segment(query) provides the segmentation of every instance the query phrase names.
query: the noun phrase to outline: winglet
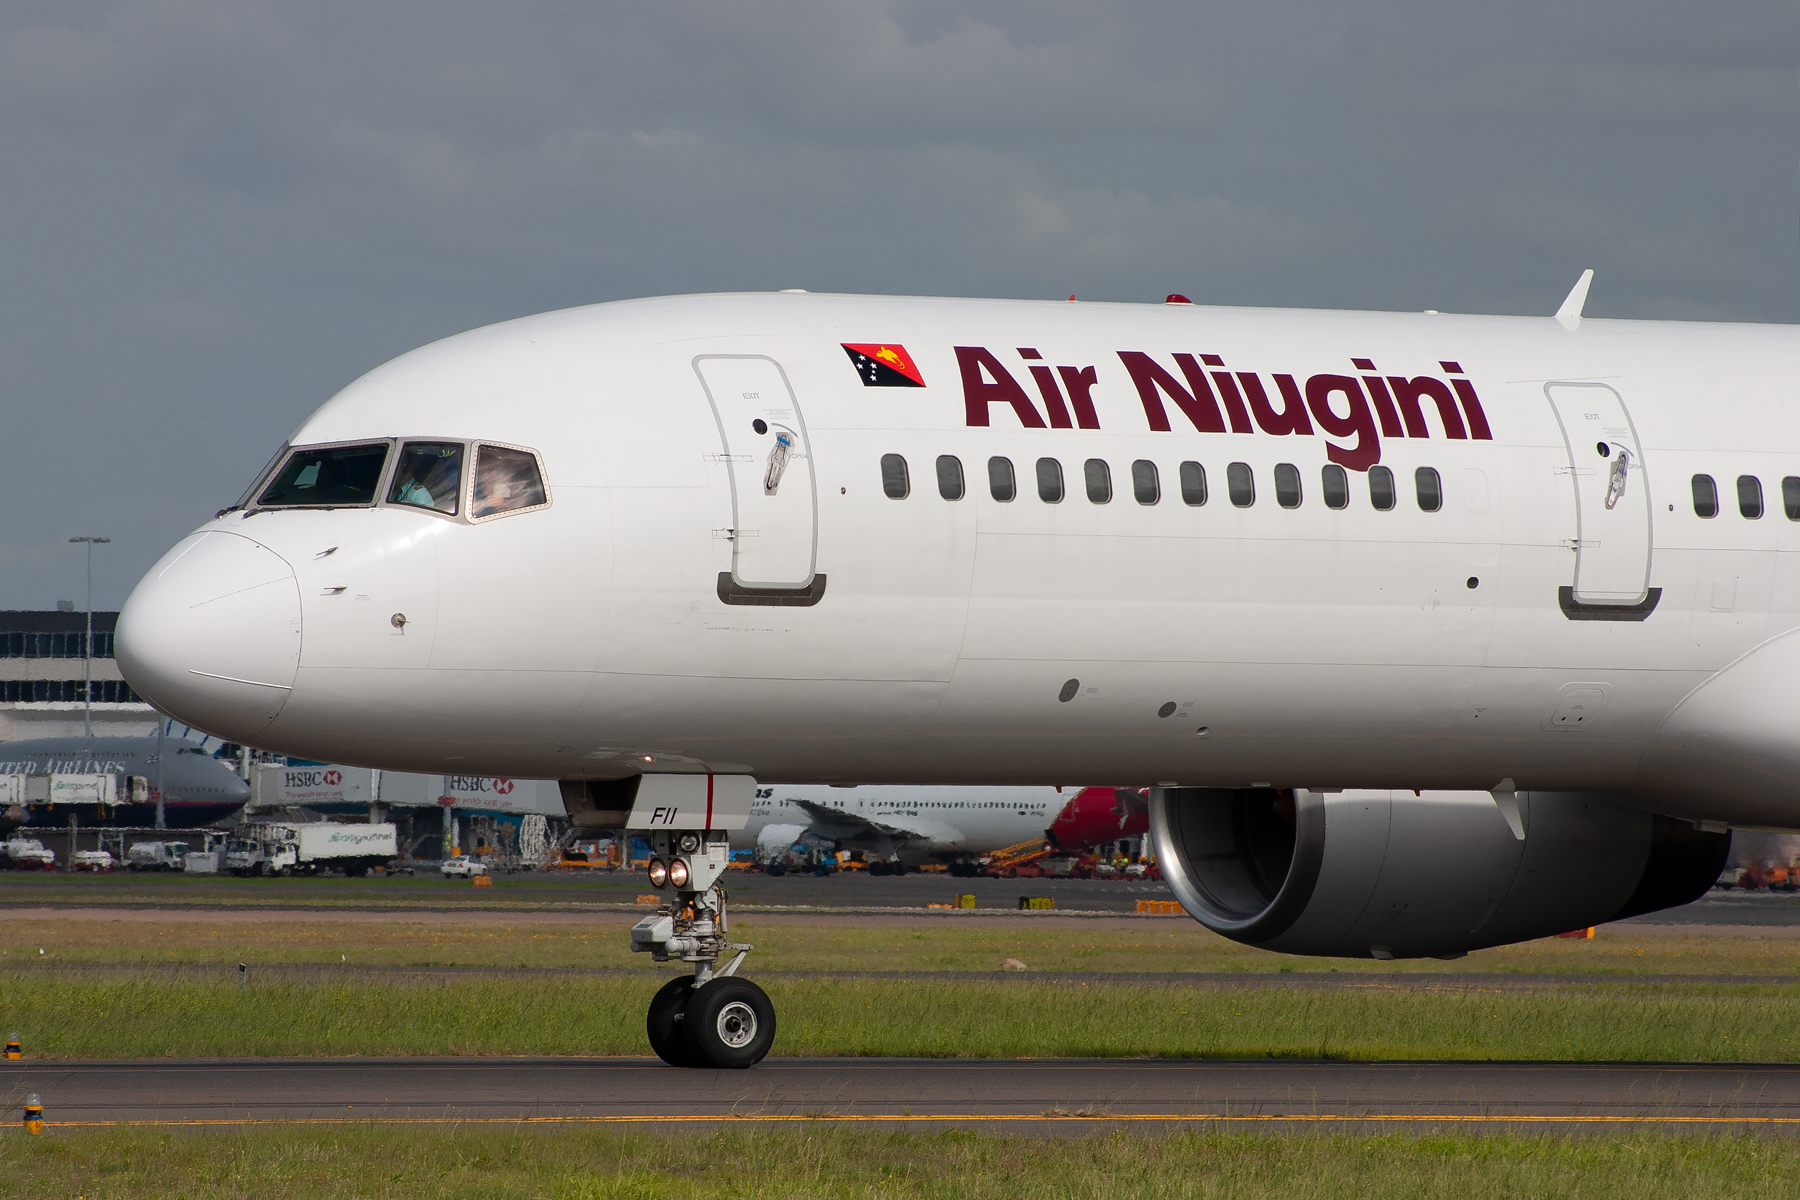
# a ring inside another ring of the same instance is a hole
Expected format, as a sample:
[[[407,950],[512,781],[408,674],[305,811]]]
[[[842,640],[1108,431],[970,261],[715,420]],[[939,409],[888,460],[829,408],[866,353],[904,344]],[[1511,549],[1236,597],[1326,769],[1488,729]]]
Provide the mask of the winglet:
[[[1577,330],[1582,318],[1582,312],[1594,274],[1593,269],[1586,269],[1576,284],[1555,314],[1555,319],[1568,331],[1573,332]]]

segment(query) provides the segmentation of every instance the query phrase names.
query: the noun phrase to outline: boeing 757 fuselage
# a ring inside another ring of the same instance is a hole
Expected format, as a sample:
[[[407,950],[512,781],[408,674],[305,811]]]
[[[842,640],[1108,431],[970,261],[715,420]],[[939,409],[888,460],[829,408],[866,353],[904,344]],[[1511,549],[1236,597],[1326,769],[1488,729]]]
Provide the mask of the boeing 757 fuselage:
[[[118,621],[118,661],[134,688],[162,708],[223,737],[312,758],[405,770],[561,778],[572,810],[629,812],[663,836],[702,896],[706,847],[762,782],[1040,784],[1095,778],[1151,789],[1151,831],[1170,881],[1196,918],[1245,942],[1304,953],[1451,954],[1680,902],[1712,882],[1731,825],[1800,828],[1800,723],[1793,721],[1800,599],[1800,331],[1787,327],[1581,319],[1578,302],[1549,318],[772,294],[681,297],[600,305],[513,321],[425,346],[359,378],[306,421],[239,502],[178,544],[140,584]],[[722,934],[688,951],[679,912],[673,946],[707,972]]]

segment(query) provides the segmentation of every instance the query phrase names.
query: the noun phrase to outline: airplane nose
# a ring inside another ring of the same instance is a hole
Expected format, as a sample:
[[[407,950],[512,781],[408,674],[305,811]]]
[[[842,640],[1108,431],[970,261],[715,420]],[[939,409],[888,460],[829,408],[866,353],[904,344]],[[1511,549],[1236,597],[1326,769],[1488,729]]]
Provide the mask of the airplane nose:
[[[257,542],[232,533],[209,531],[192,536],[171,550],[140,582],[121,611],[116,628],[115,655],[122,674],[136,692],[158,708],[192,726],[230,741],[249,742],[272,722],[290,695],[298,665],[301,641],[301,611],[297,580],[287,561]]]

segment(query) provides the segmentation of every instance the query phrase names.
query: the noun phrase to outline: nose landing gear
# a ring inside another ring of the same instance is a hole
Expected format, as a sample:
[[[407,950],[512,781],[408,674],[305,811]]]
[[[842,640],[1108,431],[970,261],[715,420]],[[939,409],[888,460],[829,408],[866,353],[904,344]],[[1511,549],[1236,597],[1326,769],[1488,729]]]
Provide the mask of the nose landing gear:
[[[767,1053],[775,1037],[776,1021],[772,1003],[759,985],[735,975],[752,946],[727,940],[727,893],[718,883],[730,856],[726,835],[718,831],[652,832],[651,882],[660,888],[674,886],[675,896],[632,928],[632,951],[651,953],[657,963],[674,959],[695,964],[694,975],[670,980],[655,994],[647,1015],[646,1030],[653,1050],[670,1066],[741,1069],[756,1065]],[[721,968],[718,961],[727,952],[735,952]]]

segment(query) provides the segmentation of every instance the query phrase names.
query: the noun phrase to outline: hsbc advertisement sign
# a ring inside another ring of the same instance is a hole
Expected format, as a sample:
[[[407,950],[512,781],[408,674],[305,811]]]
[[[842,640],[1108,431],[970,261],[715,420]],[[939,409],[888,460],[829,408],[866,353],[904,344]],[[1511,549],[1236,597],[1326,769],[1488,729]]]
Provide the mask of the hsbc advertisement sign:
[[[443,777],[438,802],[441,806],[511,813],[540,813],[559,816],[563,814],[560,792],[553,781],[523,780],[509,778],[447,775]]]
[[[267,766],[259,770],[256,785],[258,805],[287,806],[316,806],[324,804],[367,804],[371,799],[373,773],[370,769],[329,765],[316,766]]]
[[[268,807],[365,806],[371,802],[400,807],[436,806],[502,813],[564,815],[560,791],[554,781],[459,775],[422,775],[327,764],[302,766],[263,766],[257,771],[255,804]]]

